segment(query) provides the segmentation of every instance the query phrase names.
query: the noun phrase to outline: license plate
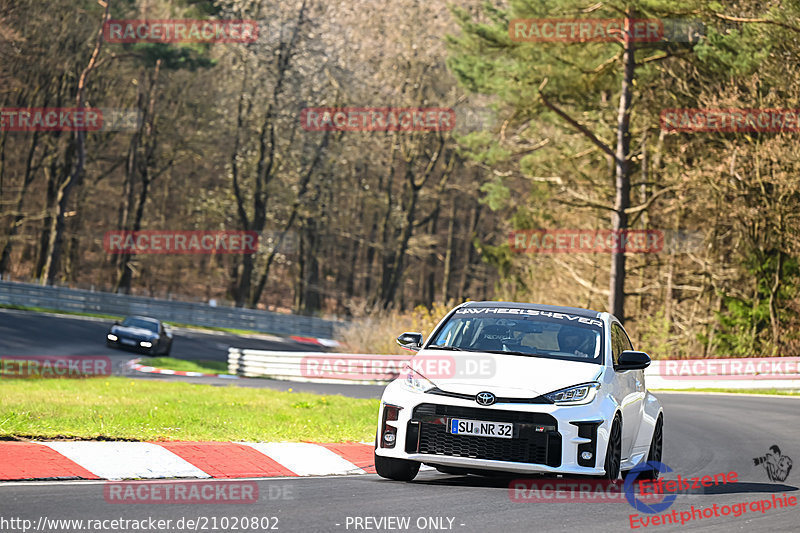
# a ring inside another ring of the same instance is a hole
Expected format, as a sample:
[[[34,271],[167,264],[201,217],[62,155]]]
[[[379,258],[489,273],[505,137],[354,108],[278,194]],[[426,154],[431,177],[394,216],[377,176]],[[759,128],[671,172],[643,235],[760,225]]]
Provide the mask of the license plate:
[[[127,339],[123,339],[119,339],[122,344],[134,346],[138,344],[137,343],[135,340]]]
[[[503,438],[513,438],[513,424],[487,421],[456,419],[449,419],[449,433],[456,435],[460,435]]]

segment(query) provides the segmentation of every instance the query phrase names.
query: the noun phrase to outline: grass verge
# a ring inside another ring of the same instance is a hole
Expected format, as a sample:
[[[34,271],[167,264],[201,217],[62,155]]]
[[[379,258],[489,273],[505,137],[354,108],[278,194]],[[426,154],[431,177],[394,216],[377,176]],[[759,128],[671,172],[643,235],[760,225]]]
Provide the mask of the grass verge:
[[[711,392],[728,393],[751,394],[769,395],[792,396],[800,396],[800,392],[788,390],[770,389],[737,389],[715,388],[693,388],[691,389],[653,389],[653,392],[657,394],[659,391],[682,392]]]
[[[300,441],[333,442],[373,440],[379,401],[260,389],[137,380],[118,377],[78,379],[6,379],[0,387],[0,440],[18,437],[42,439],[64,438],[69,439],[231,441]]]
[[[202,360],[186,360],[168,357],[144,357],[140,359],[140,364],[157,368],[179,371],[185,371],[215,374],[229,374],[227,362],[222,361]]]

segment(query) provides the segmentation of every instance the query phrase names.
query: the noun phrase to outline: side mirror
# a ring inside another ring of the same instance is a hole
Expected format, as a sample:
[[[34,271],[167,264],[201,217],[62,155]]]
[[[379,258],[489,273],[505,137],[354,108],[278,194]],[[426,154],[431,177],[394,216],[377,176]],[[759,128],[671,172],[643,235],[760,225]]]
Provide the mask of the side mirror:
[[[120,323],[118,320],[115,320],[113,325],[117,326],[121,324]]]
[[[625,350],[620,354],[618,362],[615,366],[616,371],[638,370],[647,368],[650,364],[651,360],[648,354],[644,352],[629,350]]]
[[[397,338],[397,343],[402,347],[409,350],[413,351],[417,351],[421,348],[423,340],[423,336],[421,333],[413,332],[405,332],[398,337]]]

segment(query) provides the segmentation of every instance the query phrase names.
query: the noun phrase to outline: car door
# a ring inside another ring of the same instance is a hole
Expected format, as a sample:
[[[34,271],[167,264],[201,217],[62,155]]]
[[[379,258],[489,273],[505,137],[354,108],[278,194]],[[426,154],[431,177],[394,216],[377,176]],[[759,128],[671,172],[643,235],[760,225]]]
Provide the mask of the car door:
[[[642,371],[630,370],[620,372],[614,371],[617,383],[618,399],[620,403],[623,418],[622,445],[622,458],[626,459],[630,457],[638,431],[641,419],[643,406],[643,394],[639,392],[640,385],[643,386],[643,379],[640,375]],[[626,333],[620,324],[614,322],[611,326],[612,357],[616,366],[622,351],[632,349],[630,341]]]

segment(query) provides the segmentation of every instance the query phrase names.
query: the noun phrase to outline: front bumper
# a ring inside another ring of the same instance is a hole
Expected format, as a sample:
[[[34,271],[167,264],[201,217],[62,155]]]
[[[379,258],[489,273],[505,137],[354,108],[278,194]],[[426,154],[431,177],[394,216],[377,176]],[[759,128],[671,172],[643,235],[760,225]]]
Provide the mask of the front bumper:
[[[152,352],[155,348],[157,343],[156,339],[135,338],[123,336],[118,334],[114,334],[117,338],[114,340],[110,339],[107,334],[106,343],[108,346],[144,353]],[[149,342],[152,346],[141,346],[141,342]]]
[[[539,403],[498,403],[485,408],[470,400],[409,391],[397,382],[392,382],[384,393],[380,410],[376,453],[381,456],[412,460],[435,466],[448,466],[471,470],[488,470],[518,473],[537,473],[602,475],[610,424],[616,408],[599,394],[591,404],[575,406],[561,406]],[[447,421],[452,418],[514,423],[514,434],[512,439],[449,434]],[[395,421],[383,421],[387,404],[401,407]],[[384,433],[387,426],[396,433],[392,447],[384,441]],[[580,458],[584,451],[592,454],[590,459]]]

